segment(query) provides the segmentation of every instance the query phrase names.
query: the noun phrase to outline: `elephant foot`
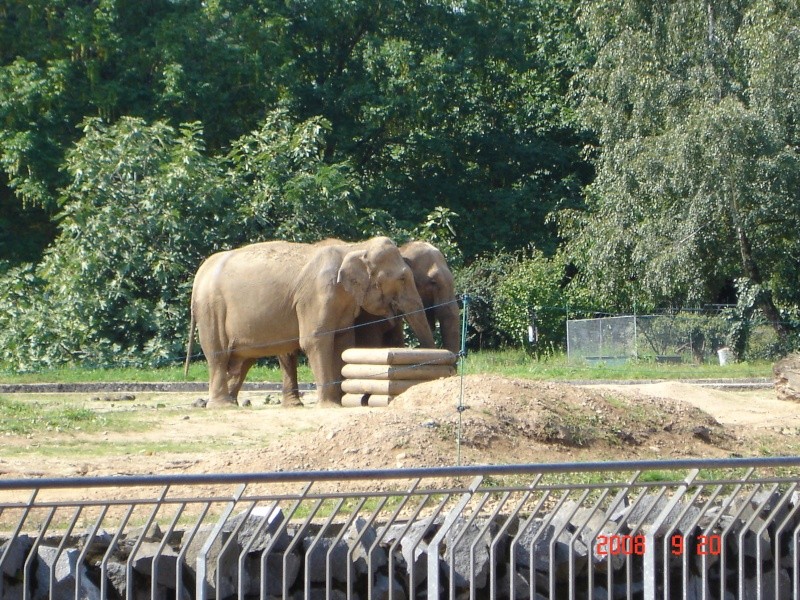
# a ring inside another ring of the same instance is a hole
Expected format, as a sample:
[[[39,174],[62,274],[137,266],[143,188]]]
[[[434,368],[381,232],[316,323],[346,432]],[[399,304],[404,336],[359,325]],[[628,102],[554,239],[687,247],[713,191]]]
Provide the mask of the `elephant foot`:
[[[342,407],[341,402],[337,402],[330,400],[319,400],[316,407],[325,408],[338,408]]]
[[[206,409],[212,409],[235,408],[239,406],[236,401],[232,399],[210,399],[206,405]]]
[[[300,398],[295,396],[289,397],[283,397],[280,405],[284,408],[289,408],[302,407],[304,406]]]

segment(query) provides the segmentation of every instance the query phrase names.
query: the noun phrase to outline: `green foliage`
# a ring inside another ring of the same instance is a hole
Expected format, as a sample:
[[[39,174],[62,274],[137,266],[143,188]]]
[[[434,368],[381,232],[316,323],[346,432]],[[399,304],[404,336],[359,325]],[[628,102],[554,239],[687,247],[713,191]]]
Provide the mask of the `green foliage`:
[[[556,348],[561,348],[566,337],[565,329],[566,319],[566,298],[562,286],[564,267],[556,260],[545,257],[541,252],[534,249],[517,259],[501,281],[495,297],[497,326],[509,341],[538,354],[551,352]],[[532,344],[529,338],[529,326],[535,326],[538,333],[536,342]]]
[[[501,333],[496,321],[496,293],[502,280],[509,271],[515,260],[513,255],[501,252],[499,253],[482,255],[468,265],[454,269],[455,288],[458,295],[466,295],[467,299],[464,310],[467,316],[466,344],[469,349],[474,350],[499,347],[508,341]]]
[[[186,333],[186,300],[194,268],[208,252],[235,241],[236,219],[231,196],[226,196],[221,167],[205,157],[198,125],[187,125],[178,132],[163,123],[148,125],[138,119],[122,119],[111,127],[94,119],[84,123],[85,136],[66,157],[71,182],[61,194],[60,235],[35,272],[10,273],[6,279],[12,281],[22,275],[30,282],[25,299],[2,296],[1,303],[16,305],[15,314],[3,314],[3,359],[23,370],[73,361],[85,361],[89,364],[152,364],[173,357]]]
[[[67,156],[67,169],[71,182],[61,193],[60,234],[38,267],[26,266],[11,270],[5,277],[6,292],[0,296],[2,361],[22,371],[78,362],[93,366],[167,364],[180,355],[187,335],[188,301],[193,273],[203,258],[216,251],[265,237],[292,237],[310,239],[348,233],[342,228],[354,185],[345,166],[325,164],[321,159],[325,122],[315,121],[292,124],[284,113],[270,114],[262,128],[236,141],[228,157],[209,156],[205,149],[199,124],[187,124],[177,130],[162,122],[147,124],[142,119],[124,118],[109,126],[98,119],[86,120],[83,137]],[[326,213],[319,212],[315,199],[322,199]]]
[[[598,135],[596,179],[587,190],[588,214],[567,214],[562,222],[586,284],[597,290],[598,299],[606,305],[683,305],[716,300],[735,279],[745,277],[768,290],[760,305],[778,330],[784,329],[773,302],[795,297],[799,273],[797,229],[800,224],[800,157],[798,153],[797,107],[800,103],[797,61],[781,59],[800,53],[800,14],[795,4],[754,0],[733,5],[685,0],[651,6],[636,2],[586,2],[580,18],[597,58],[574,82],[581,117]]]
[[[237,140],[229,155],[238,195],[245,201],[239,209],[243,218],[242,229],[252,241],[267,239],[287,239],[300,242],[311,242],[330,237],[349,239],[359,236],[358,224],[354,219],[354,198],[358,192],[358,185],[347,163],[329,163],[324,160],[325,138],[330,132],[330,123],[317,117],[295,124],[286,111],[278,110],[268,114],[261,127]]]

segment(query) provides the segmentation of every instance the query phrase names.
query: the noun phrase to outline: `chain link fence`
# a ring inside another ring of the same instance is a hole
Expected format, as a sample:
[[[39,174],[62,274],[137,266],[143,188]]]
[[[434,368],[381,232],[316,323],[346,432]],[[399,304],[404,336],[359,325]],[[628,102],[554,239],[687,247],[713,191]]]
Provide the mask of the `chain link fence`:
[[[609,365],[620,364],[632,359],[645,360],[664,363],[699,363],[724,359],[728,326],[721,313],[683,313],[674,314],[618,316],[573,320],[567,320],[567,353],[570,360],[583,360],[590,364],[602,362]],[[761,335],[770,335],[767,330]]]

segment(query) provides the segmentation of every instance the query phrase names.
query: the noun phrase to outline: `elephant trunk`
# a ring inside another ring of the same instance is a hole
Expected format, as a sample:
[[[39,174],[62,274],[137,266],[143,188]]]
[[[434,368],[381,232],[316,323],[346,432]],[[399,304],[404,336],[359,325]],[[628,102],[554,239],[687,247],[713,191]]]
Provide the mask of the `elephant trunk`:
[[[424,308],[421,301],[408,303],[405,307],[400,307],[405,319],[418,339],[423,348],[435,348],[435,343],[431,328],[425,315]]]
[[[461,321],[458,303],[455,299],[440,304],[436,310],[436,317],[439,323],[442,339],[442,344],[444,348],[456,354],[461,351]]]

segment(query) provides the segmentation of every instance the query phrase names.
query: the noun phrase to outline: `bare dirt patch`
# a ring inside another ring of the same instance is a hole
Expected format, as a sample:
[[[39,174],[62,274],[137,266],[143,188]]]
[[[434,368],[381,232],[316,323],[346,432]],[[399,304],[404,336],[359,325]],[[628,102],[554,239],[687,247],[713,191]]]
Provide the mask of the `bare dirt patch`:
[[[796,454],[799,447],[800,405],[778,401],[773,390],[723,391],[682,383],[580,386],[471,374],[422,384],[399,396],[388,408],[329,409],[313,407],[313,396],[307,395],[304,408],[286,409],[265,402],[265,392],[246,392],[252,407],[213,411],[191,406],[198,394],[138,393],[135,401],[100,401],[82,396],[67,400],[99,412],[133,411],[147,423],[143,431],[49,432],[45,435],[6,435],[0,438],[0,478],[29,478],[59,476],[324,470],[439,466],[462,464],[497,464]]]

